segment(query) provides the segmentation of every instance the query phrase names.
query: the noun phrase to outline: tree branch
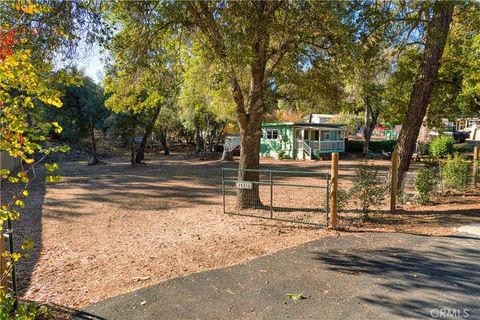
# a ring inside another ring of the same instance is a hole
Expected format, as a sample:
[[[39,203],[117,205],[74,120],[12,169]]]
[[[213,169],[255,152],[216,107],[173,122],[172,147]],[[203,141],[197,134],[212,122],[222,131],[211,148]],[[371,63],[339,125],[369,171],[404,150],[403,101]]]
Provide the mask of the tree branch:
[[[231,86],[232,92],[236,105],[237,116],[241,125],[245,124],[246,118],[245,106],[243,93],[236,75],[232,68],[228,64],[226,51],[224,42],[217,23],[213,17],[213,13],[206,2],[200,1],[201,2],[187,2],[187,7],[193,18],[194,22],[207,39],[220,61],[222,66],[226,73]],[[196,3],[198,3],[201,8],[197,8]]]

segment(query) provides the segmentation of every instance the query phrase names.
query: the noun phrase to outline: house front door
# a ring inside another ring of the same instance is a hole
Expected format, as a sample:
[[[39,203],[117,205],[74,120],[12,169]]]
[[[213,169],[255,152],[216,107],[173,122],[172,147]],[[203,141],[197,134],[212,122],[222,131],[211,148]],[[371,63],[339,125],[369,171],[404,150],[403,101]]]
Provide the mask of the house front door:
[[[298,151],[299,147],[299,146],[303,140],[303,129],[301,129],[297,128],[296,130],[295,128],[295,147]]]

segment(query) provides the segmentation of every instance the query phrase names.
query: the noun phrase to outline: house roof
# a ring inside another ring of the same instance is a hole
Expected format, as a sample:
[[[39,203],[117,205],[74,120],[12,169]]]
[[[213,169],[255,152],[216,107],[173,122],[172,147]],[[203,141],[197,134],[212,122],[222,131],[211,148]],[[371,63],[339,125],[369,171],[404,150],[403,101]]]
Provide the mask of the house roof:
[[[324,114],[314,113],[310,113],[312,114],[308,114],[303,117],[303,118],[307,118],[311,116],[317,117],[328,118],[332,118],[336,116],[337,115],[331,114]]]
[[[318,123],[300,122],[277,122],[275,123],[264,123],[263,122],[262,127],[271,127],[288,126],[301,127],[305,128],[326,129],[343,130],[345,125],[343,124]]]

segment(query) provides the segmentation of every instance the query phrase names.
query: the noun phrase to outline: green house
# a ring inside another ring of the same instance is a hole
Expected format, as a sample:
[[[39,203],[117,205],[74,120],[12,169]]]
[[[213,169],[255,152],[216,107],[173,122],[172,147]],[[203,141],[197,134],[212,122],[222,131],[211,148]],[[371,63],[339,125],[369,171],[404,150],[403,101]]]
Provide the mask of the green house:
[[[342,125],[298,122],[284,122],[280,123],[263,123],[262,130],[263,135],[261,140],[260,155],[264,157],[268,157],[279,158],[283,152],[283,157],[295,159],[319,159],[322,154],[326,154],[334,152],[345,152],[345,130]]]

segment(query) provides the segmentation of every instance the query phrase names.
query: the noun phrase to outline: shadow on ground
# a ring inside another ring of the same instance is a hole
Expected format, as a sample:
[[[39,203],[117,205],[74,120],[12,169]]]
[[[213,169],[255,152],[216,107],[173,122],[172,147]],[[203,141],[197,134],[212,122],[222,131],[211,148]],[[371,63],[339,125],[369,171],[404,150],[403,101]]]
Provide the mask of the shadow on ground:
[[[471,303],[480,296],[480,248],[456,246],[448,242],[443,244],[435,245],[427,250],[402,247],[390,247],[371,249],[360,249],[353,252],[338,251],[336,250],[318,253],[315,259],[327,265],[328,269],[340,273],[357,275],[361,274],[376,277],[381,277],[382,281],[378,284],[389,294],[361,295],[361,300],[368,304],[388,309],[388,312],[404,317],[424,318],[430,309],[434,314],[442,308],[452,310],[453,313],[474,312],[478,305]],[[480,238],[468,238],[478,246],[480,242]],[[416,292],[422,292],[421,297],[417,296]],[[480,317],[480,313],[472,316]]]
[[[478,300],[480,293],[479,238],[447,237],[429,237],[404,234],[368,234],[325,238],[228,268],[209,271],[167,281],[120,296],[110,298],[88,307],[86,311],[108,319],[132,319],[145,320],[170,319],[301,319],[431,319],[442,310],[462,316],[468,313],[468,319],[480,319]],[[285,298],[286,293],[301,293],[307,298],[296,303]]]
[[[31,184],[28,189],[30,196],[25,199],[26,210],[21,210],[21,215],[20,219],[13,221],[13,230],[14,248],[15,252],[22,252],[21,247],[25,240],[32,241],[34,244],[33,248],[28,252],[28,256],[22,257],[16,267],[17,288],[21,296],[24,293],[30,283],[33,271],[38,260],[42,249],[42,218],[43,206],[45,198],[46,189],[45,182],[45,176],[43,170],[37,170],[37,176],[33,178]],[[8,203],[13,194],[17,194],[22,191],[23,185],[19,184],[2,183],[1,190],[2,194],[1,199],[3,204]]]

